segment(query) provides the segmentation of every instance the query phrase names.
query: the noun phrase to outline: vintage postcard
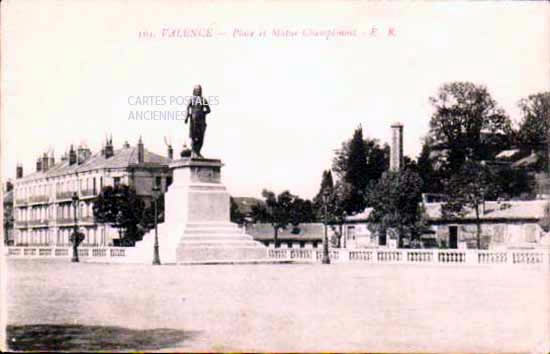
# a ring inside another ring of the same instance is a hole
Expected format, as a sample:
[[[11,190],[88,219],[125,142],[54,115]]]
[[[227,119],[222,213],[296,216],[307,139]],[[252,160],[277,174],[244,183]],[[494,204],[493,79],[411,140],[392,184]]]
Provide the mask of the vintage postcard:
[[[550,352],[550,3],[502,1],[241,1],[5,0],[0,5],[0,88],[2,207],[0,349],[6,351],[98,352]]]

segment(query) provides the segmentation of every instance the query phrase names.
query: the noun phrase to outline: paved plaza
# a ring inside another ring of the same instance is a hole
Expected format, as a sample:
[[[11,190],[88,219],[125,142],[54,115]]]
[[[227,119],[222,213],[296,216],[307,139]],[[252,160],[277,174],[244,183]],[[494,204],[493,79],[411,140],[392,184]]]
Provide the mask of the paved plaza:
[[[534,268],[400,265],[339,264],[324,266],[319,264],[172,266],[70,263],[58,260],[12,260],[8,260],[8,340],[12,349],[34,349],[97,350],[224,351],[451,351],[455,352],[472,351],[550,351],[547,335],[550,331],[549,272]]]

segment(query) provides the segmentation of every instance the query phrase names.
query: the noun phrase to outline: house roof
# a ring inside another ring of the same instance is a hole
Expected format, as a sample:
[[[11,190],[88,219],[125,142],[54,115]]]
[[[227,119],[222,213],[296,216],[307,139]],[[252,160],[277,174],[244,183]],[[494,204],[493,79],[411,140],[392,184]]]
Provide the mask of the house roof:
[[[119,168],[125,168],[134,165],[138,165],[138,155],[136,146],[132,147],[125,147],[115,150],[113,156],[106,158],[100,153],[94,154],[81,164],[77,164],[69,165],[69,161],[65,160],[57,163],[46,171],[35,172],[17,180],[22,181],[51,177],[100,169],[110,168],[114,169]],[[144,163],[139,165],[142,166],[159,167],[168,165],[170,161],[169,159],[144,149]]]
[[[533,152],[528,156],[517,161],[512,164],[513,167],[524,167],[531,166],[535,164],[539,161],[540,157],[535,153]]]
[[[485,213],[479,216],[481,220],[501,220],[503,219],[514,220],[540,219],[544,217],[544,211],[545,207],[549,202],[546,200],[534,200],[530,201],[509,201],[499,202],[493,201],[485,202]],[[441,210],[442,203],[425,203],[424,205],[427,216],[432,221],[444,221]],[[366,208],[362,213],[346,218],[349,222],[365,221],[373,208]],[[459,219],[466,220],[470,220],[475,219],[475,212],[471,209],[465,216]]]
[[[498,159],[505,158],[511,158],[520,152],[520,150],[518,149],[511,149],[509,150],[504,150],[499,153],[494,157]]]
[[[295,241],[303,241],[322,240],[324,233],[324,225],[321,223],[306,223],[298,225],[299,233],[295,234],[291,233],[293,228],[290,224],[285,230],[279,230],[278,239],[282,241],[286,241],[290,240]],[[249,224],[246,229],[247,234],[251,235],[256,240],[273,240],[274,234],[273,228],[270,224],[262,223],[257,224]]]
[[[480,215],[480,219],[485,220],[507,219],[512,220],[541,219],[544,215],[544,209],[548,202],[547,200],[533,200],[531,201],[515,201],[493,202],[485,202],[485,213]],[[442,203],[432,203],[425,206],[428,217],[433,220],[443,220],[441,209]],[[474,210],[470,210],[462,219],[475,219],[475,214]]]

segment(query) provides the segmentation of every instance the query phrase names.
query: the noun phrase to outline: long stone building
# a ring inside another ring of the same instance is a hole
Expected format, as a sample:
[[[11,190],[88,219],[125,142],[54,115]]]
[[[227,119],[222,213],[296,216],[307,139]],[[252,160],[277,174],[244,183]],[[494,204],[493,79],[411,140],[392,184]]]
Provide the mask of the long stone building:
[[[162,192],[166,190],[172,178],[168,165],[172,158],[172,149],[168,150],[168,157],[160,156],[145,149],[141,138],[136,146],[131,146],[127,143],[115,151],[112,138],[107,140],[101,151],[93,155],[90,149],[83,146],[77,148],[71,147],[68,153],[57,163],[53,155],[44,154],[36,160],[36,171],[23,177],[23,167],[18,165],[13,189],[15,226],[14,231],[14,246],[70,246],[69,238],[74,226],[74,214],[72,200],[73,193],[77,193],[79,200],[77,211],[77,223],[79,230],[86,235],[81,247],[111,246],[119,236],[117,230],[105,225],[95,223],[93,215],[93,201],[104,186],[115,186],[119,184],[126,184],[135,189],[138,196],[142,197],[146,202],[151,200],[153,186],[158,186]]]

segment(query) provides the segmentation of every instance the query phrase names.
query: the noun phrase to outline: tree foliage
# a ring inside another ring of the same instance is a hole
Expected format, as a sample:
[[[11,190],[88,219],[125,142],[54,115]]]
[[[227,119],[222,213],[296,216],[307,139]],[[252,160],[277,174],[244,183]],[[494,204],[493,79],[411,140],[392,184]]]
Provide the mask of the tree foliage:
[[[240,211],[239,207],[234,198],[230,197],[230,221],[239,225],[244,225],[246,222],[246,215]]]
[[[482,248],[481,241],[481,219],[482,211],[481,209],[484,204],[485,200],[495,199],[499,192],[498,185],[493,182],[494,178],[494,174],[488,167],[481,163],[474,161],[467,161],[462,167],[459,172],[451,178],[446,186],[446,190],[450,200],[442,206],[443,217],[463,217],[473,211],[477,228],[476,236],[478,249]]]
[[[275,247],[279,247],[278,234],[281,229],[286,229],[288,225],[292,225],[296,229],[299,224],[303,222],[312,222],[314,217],[313,210],[313,204],[309,201],[305,201],[297,196],[292,194],[288,191],[283,192],[278,195],[271,191],[263,190],[262,195],[266,203],[252,206],[251,211],[251,215],[254,222],[262,222],[271,224],[274,231],[274,239]]]
[[[550,151],[550,92],[543,92],[528,96],[527,98],[520,100],[519,104],[522,114],[522,118],[518,133],[518,141],[520,148],[524,151],[538,151],[543,157],[538,165],[534,169],[540,172],[546,169],[547,172],[550,173],[550,163],[549,159]]]
[[[439,148],[448,149],[447,163],[446,167],[449,175],[456,173],[467,159],[480,161],[491,157],[490,152],[502,148],[512,130],[510,120],[489,93],[486,87],[468,82],[453,82],[442,85],[436,96],[429,98],[435,110],[430,121],[430,135],[439,144]],[[484,138],[481,133],[485,133]]]
[[[349,215],[363,211],[366,205],[365,192],[369,182],[378,180],[382,174],[389,166],[389,146],[381,147],[376,139],[363,139],[362,127],[358,127],[355,131],[352,139],[343,143],[341,148],[337,150],[334,158],[332,168],[339,178],[341,180],[351,186],[351,190],[345,203],[346,211]]]
[[[330,169],[323,172],[321,185],[319,191],[313,200],[314,208],[317,216],[317,220],[325,222],[325,216],[329,225],[334,233],[335,239],[335,246],[340,247],[343,228],[348,209],[349,211],[353,207],[347,204],[354,200],[350,197],[353,193],[353,188],[350,183],[340,180],[334,183]]]
[[[104,187],[94,202],[93,210],[95,222],[108,224],[119,230],[120,236],[123,243],[134,244],[143,234],[139,229],[139,225],[144,223],[144,217],[145,205],[144,201],[137,196],[135,190],[121,183],[115,187],[109,186]]]
[[[539,222],[540,227],[545,231],[543,232],[550,232],[550,202],[546,204],[544,208],[544,216]]]
[[[422,220],[423,213],[421,205],[421,199],[422,181],[418,174],[414,171],[405,169],[397,172],[386,172],[378,182],[371,185],[368,194],[368,204],[372,209],[367,220],[372,223],[375,231],[384,234],[390,229],[397,231],[400,248],[403,244],[402,240],[406,237],[413,238],[420,234],[419,228]]]
[[[521,145],[530,149],[545,150],[548,143],[548,134],[550,127],[550,92],[544,92],[542,93],[534,94],[520,100],[519,104],[522,114],[522,118],[518,133],[518,138]]]
[[[9,239],[8,241],[9,233],[12,229],[13,231],[14,223],[13,208],[13,204],[11,203],[4,203],[3,220],[4,240],[4,244],[8,244]]]

